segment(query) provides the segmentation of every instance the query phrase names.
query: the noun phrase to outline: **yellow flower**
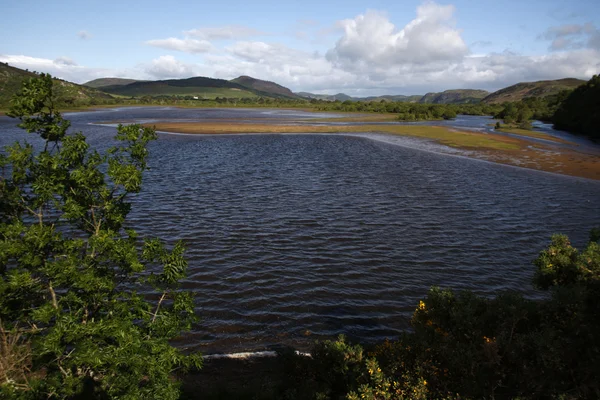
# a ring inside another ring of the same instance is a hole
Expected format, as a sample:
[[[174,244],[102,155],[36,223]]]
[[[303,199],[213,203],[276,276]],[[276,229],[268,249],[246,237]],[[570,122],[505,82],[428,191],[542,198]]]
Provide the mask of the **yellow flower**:
[[[425,380],[423,380],[423,384],[426,385],[427,385],[427,381]]]
[[[424,302],[421,300],[419,303],[419,309],[421,310],[425,310],[426,306]]]

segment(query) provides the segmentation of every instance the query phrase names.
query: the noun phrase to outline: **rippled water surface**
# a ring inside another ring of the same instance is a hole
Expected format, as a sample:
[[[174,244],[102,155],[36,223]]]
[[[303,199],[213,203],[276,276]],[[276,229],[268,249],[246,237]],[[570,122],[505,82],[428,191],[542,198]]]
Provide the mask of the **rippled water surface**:
[[[206,352],[256,350],[278,344],[289,344],[302,348],[317,338],[342,333],[368,342],[394,336],[408,327],[408,320],[417,303],[432,285],[473,290],[486,296],[502,290],[517,290],[537,297],[530,284],[533,271],[531,263],[553,232],[567,233],[578,247],[584,245],[589,229],[600,224],[600,182],[526,170],[385,143],[380,136],[304,135],[261,135],[205,136],[162,134],[151,146],[151,170],[146,173],[143,192],[136,198],[130,223],[143,234],[157,235],[169,241],[184,240],[191,271],[184,287],[196,293],[198,311],[203,320],[185,343]],[[111,120],[171,120],[203,118],[199,110],[124,109],[69,115],[75,129],[83,130],[94,145],[103,148],[116,129],[88,123]],[[278,112],[209,110],[210,118],[283,118]],[[0,118],[0,144],[4,145],[19,137],[11,119]]]

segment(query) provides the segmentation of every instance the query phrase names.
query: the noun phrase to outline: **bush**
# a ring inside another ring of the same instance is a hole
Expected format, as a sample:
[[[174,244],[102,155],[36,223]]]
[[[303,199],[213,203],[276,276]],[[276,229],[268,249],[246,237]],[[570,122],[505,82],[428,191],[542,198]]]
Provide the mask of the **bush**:
[[[157,136],[154,130],[136,125],[118,127],[116,139],[119,144],[104,155],[90,149],[82,133],[67,133],[70,125],[54,107],[53,82],[50,76],[43,74],[26,82],[15,97],[9,115],[20,119],[20,127],[42,138],[41,146],[17,143],[6,148],[0,159],[0,317],[4,332],[12,332],[12,349],[31,348],[24,375],[0,382],[1,393],[20,398],[143,398],[177,399],[178,388],[170,373],[177,367],[200,367],[201,358],[197,355],[187,357],[168,343],[170,339],[189,329],[196,320],[191,294],[178,290],[178,282],[186,273],[183,244],[177,242],[170,251],[157,239],[142,240],[126,223],[130,208],[129,197],[140,191],[143,171],[147,168],[147,144]],[[154,289],[155,295],[149,297],[137,293],[141,289]]]

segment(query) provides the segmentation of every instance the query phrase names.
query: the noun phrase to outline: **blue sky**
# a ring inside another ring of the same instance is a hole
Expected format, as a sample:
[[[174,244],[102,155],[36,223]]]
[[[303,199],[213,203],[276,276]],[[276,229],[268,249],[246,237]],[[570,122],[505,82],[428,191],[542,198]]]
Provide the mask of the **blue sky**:
[[[274,81],[297,91],[324,93],[344,92],[351,95],[418,94],[455,88],[498,89],[518,82],[569,77],[588,78],[600,72],[600,0],[526,0],[491,1],[485,0],[422,1],[321,1],[307,0],[290,2],[262,1],[181,2],[171,1],[70,1],[52,2],[33,0],[3,4],[3,22],[0,26],[0,60],[21,68],[50,73],[61,78],[80,83],[96,78],[113,76],[141,79],[160,79],[204,76],[231,79],[243,74]]]

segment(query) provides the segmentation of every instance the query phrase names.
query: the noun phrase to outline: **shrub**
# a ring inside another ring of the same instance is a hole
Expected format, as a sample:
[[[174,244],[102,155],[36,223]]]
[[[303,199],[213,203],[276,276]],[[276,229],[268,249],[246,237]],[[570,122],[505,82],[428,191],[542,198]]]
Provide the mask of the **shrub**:
[[[50,76],[43,74],[26,82],[15,97],[9,115],[20,119],[20,127],[41,137],[41,145],[16,142],[0,156],[0,317],[10,345],[2,350],[20,354],[31,346],[26,369],[15,363],[16,371],[24,371],[27,378],[25,387],[12,385],[11,379],[0,382],[2,393],[10,391],[12,397],[31,398],[151,398],[174,399],[178,397],[177,383],[172,378],[172,371],[179,367],[200,367],[201,358],[197,355],[185,356],[168,341],[188,329],[196,321],[191,294],[178,290],[178,282],[186,273],[183,244],[177,242],[170,251],[159,239],[142,239],[126,224],[131,205],[128,198],[140,191],[143,171],[147,168],[147,144],[157,136],[154,130],[136,125],[119,126],[116,137],[118,144],[104,155],[90,149],[82,133],[67,133],[70,125],[54,107],[53,82]],[[152,297],[137,293],[139,289],[154,290]]]

